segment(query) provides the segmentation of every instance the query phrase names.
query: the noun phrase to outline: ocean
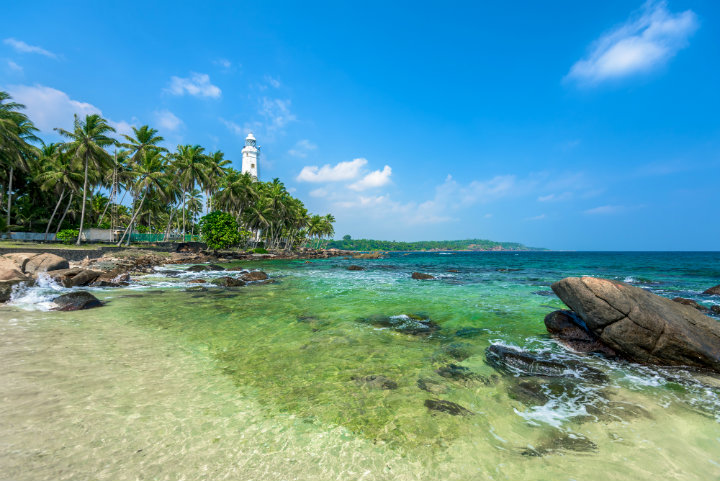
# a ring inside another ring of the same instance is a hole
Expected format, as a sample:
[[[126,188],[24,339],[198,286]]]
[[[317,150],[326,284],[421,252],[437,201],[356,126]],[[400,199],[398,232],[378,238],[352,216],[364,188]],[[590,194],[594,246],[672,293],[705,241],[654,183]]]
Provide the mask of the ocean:
[[[231,265],[266,271],[274,282],[231,289],[187,282],[194,279],[213,280],[226,272],[184,272],[184,266],[160,267],[155,273],[135,278],[129,288],[91,289],[106,305],[97,309],[73,312],[48,312],[51,298],[66,290],[50,282],[16,293],[10,305],[0,307],[0,480],[54,479],[173,480],[183,479],[280,480],[595,480],[720,479],[720,375],[640,365],[570,352],[547,335],[543,316],[564,306],[548,287],[563,277],[586,275],[621,280],[666,297],[689,297],[708,307],[720,304],[720,296],[705,296],[702,291],[720,283],[720,253],[562,252],[389,253],[384,259],[238,262]],[[603,372],[603,379],[587,379],[572,370],[561,383],[499,371],[486,361],[486,348],[496,344],[539,352],[559,361],[574,361]],[[412,272],[431,273],[435,280],[413,280]],[[365,270],[347,270],[353,264]]]

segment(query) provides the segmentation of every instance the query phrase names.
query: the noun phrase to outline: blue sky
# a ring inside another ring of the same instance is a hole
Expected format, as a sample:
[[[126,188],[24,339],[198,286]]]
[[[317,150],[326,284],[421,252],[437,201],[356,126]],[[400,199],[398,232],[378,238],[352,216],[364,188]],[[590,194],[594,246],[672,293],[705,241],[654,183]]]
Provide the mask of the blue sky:
[[[73,113],[102,112],[121,132],[146,123],[160,130],[170,147],[190,143],[223,150],[239,169],[244,135],[252,129],[262,147],[259,176],[266,181],[278,176],[315,213],[331,212],[337,217],[336,234],[397,240],[450,239],[477,237],[559,249],[598,250],[717,250],[720,246],[720,35],[720,4],[713,1],[671,0],[667,2],[604,1],[496,2],[203,2],[34,2],[32,9],[17,1],[6,5],[0,41],[0,87],[25,104],[46,139],[53,140],[52,127],[69,127]]]

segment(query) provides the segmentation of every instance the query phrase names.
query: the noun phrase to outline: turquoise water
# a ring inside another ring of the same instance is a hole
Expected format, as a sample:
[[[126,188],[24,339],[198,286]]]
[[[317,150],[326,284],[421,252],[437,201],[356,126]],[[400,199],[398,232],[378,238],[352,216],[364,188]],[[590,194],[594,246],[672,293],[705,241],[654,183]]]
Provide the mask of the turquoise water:
[[[266,271],[276,283],[227,289],[188,283],[192,279],[210,280],[228,273],[208,272],[166,276],[163,271],[134,279],[131,289],[94,291],[108,304],[99,309],[72,313],[46,312],[46,302],[58,288],[50,284],[17,294],[12,306],[0,309],[1,353],[8,369],[0,376],[4,402],[0,412],[0,426],[4,433],[0,471],[13,474],[6,479],[87,479],[100,473],[109,479],[361,479],[720,479],[720,377],[616,362],[570,353],[547,336],[542,318],[562,305],[548,286],[566,276],[587,275],[623,280],[668,297],[689,297],[708,306],[720,303],[720,298],[700,294],[720,282],[720,253],[624,253],[496,252],[490,253],[399,253],[375,260],[267,261],[237,264]],[[558,385],[536,378],[519,378],[496,371],[485,361],[485,349],[493,343],[546,352],[556,359],[579,361],[606,374],[602,383],[578,377]],[[460,416],[427,408],[429,402],[447,401],[462,408]],[[419,281],[409,278],[413,271],[431,273],[436,280]],[[364,271],[348,271],[350,264],[364,266]]]

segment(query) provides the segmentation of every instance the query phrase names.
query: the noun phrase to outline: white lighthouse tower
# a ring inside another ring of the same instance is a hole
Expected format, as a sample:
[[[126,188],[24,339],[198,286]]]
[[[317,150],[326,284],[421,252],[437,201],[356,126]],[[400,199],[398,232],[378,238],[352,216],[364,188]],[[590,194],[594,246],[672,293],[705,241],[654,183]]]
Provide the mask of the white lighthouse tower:
[[[245,146],[242,150],[242,173],[249,173],[256,181],[258,177],[258,163],[259,151],[256,145],[256,140],[252,133],[249,133],[246,138],[245,142]]]

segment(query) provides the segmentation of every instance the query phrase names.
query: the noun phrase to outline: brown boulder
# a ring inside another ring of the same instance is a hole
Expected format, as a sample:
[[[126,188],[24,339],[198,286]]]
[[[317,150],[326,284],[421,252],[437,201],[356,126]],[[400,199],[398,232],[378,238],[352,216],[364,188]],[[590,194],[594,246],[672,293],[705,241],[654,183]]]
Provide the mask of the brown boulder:
[[[361,271],[365,269],[364,267],[356,265],[352,265],[348,266],[347,270],[354,271]]]
[[[73,268],[63,269],[51,271],[47,275],[53,280],[59,283],[65,287],[71,287],[86,286],[97,280],[103,273],[99,271],[88,270],[77,267]]]
[[[31,274],[47,271],[52,271],[69,268],[69,262],[65,259],[54,254],[47,253],[43,253],[32,256],[28,259],[24,266],[24,272]]]
[[[582,319],[589,331],[602,342],[630,360],[663,365],[683,365],[720,370],[720,323],[700,313],[696,309],[653,294],[643,289],[620,282],[590,277],[571,277],[552,284],[553,291]]]
[[[544,320],[547,329],[550,334],[568,348],[578,352],[595,352],[604,354],[611,357],[616,355],[615,351],[601,343],[596,336],[588,332],[578,324],[578,320],[572,312],[567,310],[560,310],[549,313]]]
[[[14,286],[25,282],[24,280],[14,279],[12,280],[4,280],[0,281],[0,303],[3,303],[9,301],[12,294],[12,290]]]
[[[416,272],[413,272],[411,277],[413,278],[411,279],[422,280],[428,280],[435,279],[435,277],[429,274]]]
[[[0,268],[0,281],[5,281],[18,280],[23,281],[30,280],[26,275],[16,268]]]
[[[243,281],[250,282],[260,281],[268,279],[269,277],[265,272],[261,271],[252,271],[244,274],[240,277]]]
[[[720,285],[718,285],[713,287],[712,287],[703,292],[703,294],[710,295],[720,295]]]
[[[72,292],[60,296],[52,301],[57,307],[53,310],[66,311],[73,311],[93,308],[102,306],[101,301],[87,291],[78,291]]]
[[[678,297],[671,299],[675,302],[688,306],[692,307],[700,311],[707,311],[710,310],[706,307],[702,305],[691,299],[690,299],[679,297]]]

